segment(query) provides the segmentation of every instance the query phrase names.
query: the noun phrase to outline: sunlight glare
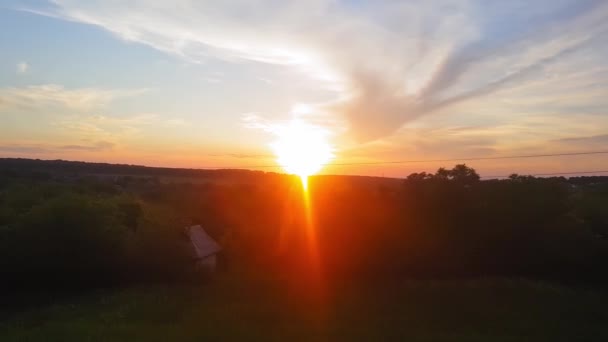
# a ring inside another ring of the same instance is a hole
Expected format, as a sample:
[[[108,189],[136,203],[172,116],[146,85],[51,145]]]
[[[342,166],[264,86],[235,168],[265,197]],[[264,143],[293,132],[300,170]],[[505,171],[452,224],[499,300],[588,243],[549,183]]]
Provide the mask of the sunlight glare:
[[[277,162],[286,172],[300,176],[302,180],[304,188],[306,188],[306,177],[316,173],[328,162],[334,157],[333,153],[330,145],[327,140],[327,131],[320,127],[305,123],[300,120],[294,119],[288,125],[284,126],[277,130],[278,139],[271,146],[277,158]]]
[[[301,181],[303,190],[306,191],[308,190],[308,176],[304,175],[300,175],[302,176],[299,176]]]

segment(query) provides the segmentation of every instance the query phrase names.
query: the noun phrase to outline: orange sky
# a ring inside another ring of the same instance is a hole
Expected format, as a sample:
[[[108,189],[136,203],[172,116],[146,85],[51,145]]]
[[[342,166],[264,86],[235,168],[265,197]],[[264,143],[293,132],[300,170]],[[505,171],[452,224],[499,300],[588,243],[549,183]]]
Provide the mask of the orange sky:
[[[180,0],[180,7],[172,1],[157,1],[153,7],[133,0],[123,2],[58,0],[8,1],[0,10],[0,48],[0,156],[93,161],[194,168],[275,166],[263,170],[280,171],[273,148],[283,128],[295,119],[323,131],[335,157],[330,163],[376,163],[406,160],[460,159],[486,175],[608,170],[608,159],[601,155],[466,162],[469,158],[603,150],[608,144],[608,73],[607,2],[574,0],[522,2],[453,1],[449,7],[439,0],[421,2],[293,0],[272,4],[262,0],[218,2]],[[403,176],[416,171],[432,171],[457,162],[429,162],[423,163],[326,166],[321,173]],[[302,136],[302,146],[313,146],[315,141]]]

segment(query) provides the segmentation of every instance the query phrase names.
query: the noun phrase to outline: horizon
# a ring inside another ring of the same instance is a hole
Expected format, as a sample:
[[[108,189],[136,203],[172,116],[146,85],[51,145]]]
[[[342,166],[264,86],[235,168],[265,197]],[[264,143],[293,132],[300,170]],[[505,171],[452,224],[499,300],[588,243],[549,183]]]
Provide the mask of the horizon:
[[[261,167],[249,169],[236,167],[216,168],[197,168],[162,166],[139,164],[126,164],[118,163],[60,159],[38,159],[19,157],[0,157],[0,160],[24,160],[46,162],[56,162],[79,163],[97,164],[117,166],[135,167],[139,167],[155,169],[181,170],[200,171],[232,171],[261,172],[267,174],[274,174],[288,176],[299,176],[297,174],[289,173],[282,170],[277,171],[269,170],[269,168],[280,169],[280,166],[269,166],[265,169]],[[522,176],[530,176],[540,178],[563,177],[567,178],[584,177],[608,177],[608,170],[596,170],[592,171],[576,171],[565,173],[550,173],[528,174],[522,174],[514,173],[502,175],[486,175],[480,174],[480,180],[497,180],[506,179],[513,175]],[[322,177],[324,176],[337,177],[343,176],[348,177],[364,177],[375,178],[398,179],[402,180],[406,179],[408,175],[395,176],[352,174],[344,174],[318,173],[309,175],[309,177]],[[470,167],[473,166],[465,163],[457,163],[453,165],[464,165]],[[452,167],[447,164],[444,168]],[[419,171],[414,173],[427,172],[425,171]],[[432,170],[431,174],[438,170]],[[603,154],[608,152],[599,152]]]
[[[5,52],[0,59],[0,157],[64,160],[193,169],[234,168],[305,174],[355,175],[400,178],[414,172],[432,172],[457,160],[475,167],[482,176],[521,174],[567,174],[608,170],[608,161],[597,153],[608,143],[608,64],[608,3],[599,0],[490,3],[485,1],[375,2],[353,1],[288,1],[273,5],[263,1],[237,2],[156,1],[152,6],[134,2],[55,0],[8,0],[0,8],[0,44]],[[502,158],[514,155],[554,155],[540,158]],[[416,164],[399,161],[420,160]]]

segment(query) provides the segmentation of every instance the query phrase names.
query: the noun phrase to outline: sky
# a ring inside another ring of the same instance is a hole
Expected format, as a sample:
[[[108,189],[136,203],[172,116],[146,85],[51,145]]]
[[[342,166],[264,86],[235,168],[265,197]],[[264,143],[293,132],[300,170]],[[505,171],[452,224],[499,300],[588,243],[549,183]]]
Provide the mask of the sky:
[[[398,176],[450,166],[456,162],[432,162],[427,160],[598,151],[608,147],[608,0],[429,0],[425,1],[301,0],[217,0],[3,0],[0,4],[0,157],[18,157],[77,160],[194,168],[237,167],[280,171],[271,149],[277,128],[296,118],[326,131],[337,164],[424,160],[420,163],[325,166],[323,173]],[[470,161],[466,163],[486,175],[608,170],[608,155]]]

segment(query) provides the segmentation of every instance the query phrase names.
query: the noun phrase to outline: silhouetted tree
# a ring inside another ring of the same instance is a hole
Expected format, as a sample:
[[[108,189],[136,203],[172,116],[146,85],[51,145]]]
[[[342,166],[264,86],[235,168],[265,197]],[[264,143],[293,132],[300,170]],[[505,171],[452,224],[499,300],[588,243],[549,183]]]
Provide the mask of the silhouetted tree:
[[[452,170],[448,171],[448,177],[452,180],[464,184],[469,185],[478,182],[480,179],[480,177],[474,169],[466,166],[466,164],[457,164]]]

